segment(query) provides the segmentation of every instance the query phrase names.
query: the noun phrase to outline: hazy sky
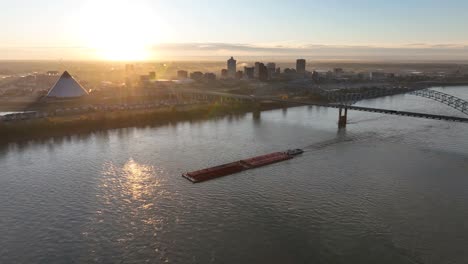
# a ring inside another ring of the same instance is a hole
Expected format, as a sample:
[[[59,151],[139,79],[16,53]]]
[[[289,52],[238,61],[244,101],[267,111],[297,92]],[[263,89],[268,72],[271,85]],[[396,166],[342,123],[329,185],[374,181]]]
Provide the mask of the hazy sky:
[[[295,56],[302,53],[307,56],[358,58],[397,56],[406,57],[413,54],[420,59],[424,57],[439,59],[468,59],[468,0],[392,0],[329,0],[325,1],[281,0],[232,1],[132,0],[44,0],[40,1],[12,0],[0,2],[0,59],[69,59],[106,57],[112,59],[119,59],[118,53],[122,59],[143,58],[150,59],[177,56],[224,56],[229,54],[243,56]]]

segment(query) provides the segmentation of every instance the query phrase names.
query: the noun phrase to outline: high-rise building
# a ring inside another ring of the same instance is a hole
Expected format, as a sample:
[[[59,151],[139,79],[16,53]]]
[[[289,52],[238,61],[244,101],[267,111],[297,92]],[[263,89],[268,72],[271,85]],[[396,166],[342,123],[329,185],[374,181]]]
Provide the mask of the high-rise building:
[[[227,66],[228,74],[230,78],[235,78],[236,74],[236,62],[237,62],[232,56],[227,62]]]
[[[268,79],[268,70],[266,66],[262,63],[260,63],[259,66],[259,80],[262,81],[267,81]]]
[[[268,64],[266,65],[268,69],[276,69],[276,64],[271,62],[270,63],[266,63]]]
[[[221,72],[221,78],[224,79],[228,78],[228,73],[227,69],[222,69]]]
[[[180,70],[178,71],[177,72],[177,79],[187,79],[188,77],[188,72],[184,70]]]
[[[306,60],[304,59],[298,59],[296,62],[296,72],[299,74],[305,74],[306,68]]]
[[[254,73],[255,67],[244,67],[244,73],[245,77],[249,79],[253,79],[254,77]]]
[[[276,69],[275,73],[278,77],[281,73],[281,68],[279,67],[277,68]]]
[[[277,64],[269,62],[271,63],[267,63],[266,67],[267,67],[268,74],[268,78],[271,79],[274,77],[276,69],[276,65]]]
[[[207,80],[216,80],[216,75],[214,73],[208,72],[204,74],[204,79]]]
[[[242,79],[244,73],[242,72],[244,71],[237,71],[236,74],[235,78],[240,80],[241,79]]]
[[[259,78],[259,74],[260,62],[255,62],[254,69],[254,78]]]
[[[312,74],[312,79],[317,81],[318,79],[319,81],[319,73],[318,72],[314,70]]]
[[[198,71],[190,73],[190,78],[194,80],[201,80],[203,78],[204,74],[202,72]]]

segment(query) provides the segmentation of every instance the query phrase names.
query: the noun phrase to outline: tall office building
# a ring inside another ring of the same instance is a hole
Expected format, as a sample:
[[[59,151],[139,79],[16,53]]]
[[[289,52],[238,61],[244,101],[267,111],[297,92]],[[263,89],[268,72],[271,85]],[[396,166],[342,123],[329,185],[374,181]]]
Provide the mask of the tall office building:
[[[183,79],[187,79],[188,77],[188,72],[184,70],[180,70],[178,71],[177,72],[177,79],[181,80]]]
[[[259,74],[260,62],[255,62],[254,69],[254,78],[259,78]]]
[[[304,59],[298,59],[296,63],[296,72],[299,74],[305,74],[306,68],[306,60]]]
[[[237,62],[232,56],[227,62],[228,76],[231,78],[235,78],[236,74],[236,62]]]
[[[224,79],[228,78],[228,73],[227,69],[222,69],[221,72],[221,78]]]
[[[237,71],[236,74],[236,79],[240,79],[238,80],[242,79],[244,74],[243,71]]]
[[[204,79],[207,80],[216,80],[216,74],[209,72],[208,72],[204,74]]]
[[[244,76],[248,79],[253,79],[254,77],[254,72],[255,68],[253,67],[244,67]]]
[[[259,80],[262,81],[267,81],[268,79],[268,70],[266,66],[262,63],[260,63],[259,66]]]
[[[203,78],[204,74],[202,72],[198,71],[190,73],[190,79],[197,80],[201,80]]]
[[[268,79],[272,79],[274,77],[276,69],[276,64],[274,63],[267,63],[266,68],[267,66],[268,75]]]
[[[275,73],[278,77],[281,73],[281,69],[279,66],[277,69],[276,67]]]

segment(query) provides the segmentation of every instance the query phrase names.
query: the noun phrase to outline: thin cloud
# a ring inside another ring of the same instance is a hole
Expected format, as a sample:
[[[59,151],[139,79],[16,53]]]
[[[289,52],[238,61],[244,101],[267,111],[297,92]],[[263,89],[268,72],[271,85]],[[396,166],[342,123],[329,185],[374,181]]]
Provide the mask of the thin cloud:
[[[397,46],[361,45],[329,45],[300,43],[300,45],[290,45],[289,42],[266,44],[224,43],[205,42],[203,43],[164,43],[155,45],[151,47],[153,57],[148,59],[181,59],[193,57],[224,57],[228,56],[245,57],[301,57],[323,59],[332,59],[365,60],[370,59],[399,60],[468,60],[468,44],[462,43],[441,43],[437,44],[419,43],[413,43]],[[85,47],[75,46],[67,47],[0,47],[0,59],[54,59],[58,58],[71,59],[95,59],[95,50]]]
[[[350,60],[378,60],[401,61],[421,60],[428,61],[453,61],[468,60],[468,49],[466,44],[437,44],[415,43],[397,46],[361,45],[333,45],[311,44],[292,45],[274,43],[271,45],[263,44],[223,43],[167,43],[153,46],[155,53],[163,55],[161,57],[169,59],[175,57],[182,59],[190,57],[199,58],[204,56],[219,57],[223,57],[234,56],[243,58],[254,57],[266,57],[270,58],[281,57],[295,58],[302,57],[312,59],[328,59],[337,60],[341,59]]]
[[[311,44],[300,47],[291,47],[282,45],[268,46],[263,46],[248,44],[211,43],[167,43],[153,46],[153,50],[164,51],[191,51],[208,52],[227,51],[235,53],[236,52],[249,52],[253,53],[257,52],[266,53],[271,53],[271,55],[286,53],[294,54],[308,52],[328,51],[333,52],[408,52],[433,52],[438,53],[442,52],[453,53],[466,52],[466,45],[458,44],[429,44],[419,43],[404,45],[399,47],[395,47],[356,45],[351,46],[323,45]]]

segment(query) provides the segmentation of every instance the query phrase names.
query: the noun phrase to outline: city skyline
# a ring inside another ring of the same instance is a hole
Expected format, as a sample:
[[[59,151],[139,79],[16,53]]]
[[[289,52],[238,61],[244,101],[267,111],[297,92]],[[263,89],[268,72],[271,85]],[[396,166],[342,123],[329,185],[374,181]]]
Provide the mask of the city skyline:
[[[246,57],[253,56],[315,57],[325,59],[372,59],[459,60],[468,59],[468,38],[464,27],[468,22],[464,12],[468,7],[468,3],[454,0],[442,2],[430,1],[393,2],[356,0],[350,1],[328,1],[324,3],[313,1],[298,1],[287,5],[277,1],[251,3],[246,1],[231,3],[204,1],[193,3],[186,1],[130,1],[126,0],[110,1],[67,1],[49,0],[40,2],[22,1],[2,3],[0,22],[8,26],[0,29],[0,59],[85,59],[124,60],[149,60],[214,56],[224,57],[233,55]]]

